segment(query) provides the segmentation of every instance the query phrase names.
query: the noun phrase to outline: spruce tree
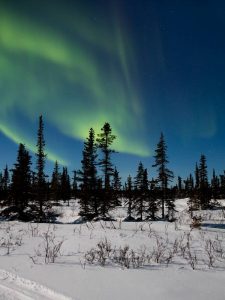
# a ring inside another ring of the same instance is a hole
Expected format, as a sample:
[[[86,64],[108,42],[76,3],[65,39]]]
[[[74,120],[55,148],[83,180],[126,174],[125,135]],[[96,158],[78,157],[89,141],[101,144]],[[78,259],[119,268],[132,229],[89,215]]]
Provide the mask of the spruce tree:
[[[100,148],[102,152],[102,157],[99,161],[99,165],[103,172],[104,188],[102,195],[101,208],[100,208],[102,217],[103,216],[104,218],[108,212],[111,207],[112,209],[114,205],[113,200],[113,192],[111,188],[111,178],[113,175],[114,169],[113,165],[111,161],[111,154],[115,152],[111,147],[112,144],[116,137],[116,136],[112,134],[112,130],[110,125],[109,123],[105,123],[103,127],[101,129],[101,133],[98,134],[98,138],[96,139],[98,146],[98,148]]]
[[[200,180],[199,177],[199,168],[197,163],[196,162],[195,171],[195,189],[198,189],[199,187]]]
[[[112,134],[112,130],[110,125],[109,123],[105,123],[103,127],[101,129],[102,132],[98,134],[98,138],[96,140],[98,144],[98,146],[101,150],[103,155],[102,159],[99,160],[99,166],[102,168],[104,177],[104,188],[109,190],[110,186],[110,178],[113,174],[114,170],[113,165],[111,161],[111,154],[115,152],[115,151],[110,148],[112,144],[116,137],[116,136]]]
[[[56,160],[54,168],[52,175],[50,186],[50,197],[51,199],[56,201],[60,200],[61,193],[60,188],[61,190],[61,175],[59,169],[58,163]]]
[[[78,180],[77,171],[75,170],[73,171],[72,186],[72,192],[71,190],[72,196],[75,200],[76,199],[78,195]]]
[[[43,119],[41,115],[39,118],[39,125],[37,137],[37,150],[36,155],[37,159],[36,164],[36,171],[37,169],[36,176],[36,200],[39,206],[39,215],[41,221],[43,218],[43,206],[46,201],[46,177],[44,171],[46,159],[47,155],[45,154],[45,150],[44,129]]]
[[[9,203],[10,197],[9,198],[10,188],[10,177],[9,172],[7,164],[3,171],[2,182],[2,197],[6,205],[7,205],[11,204]]]
[[[137,174],[135,178],[135,191],[134,196],[135,194],[134,203],[135,210],[137,217],[138,215],[138,220],[142,221],[143,219],[143,215],[145,211],[146,192],[147,186],[147,171],[148,170],[144,169],[142,162],[140,162],[138,166]]]
[[[119,175],[119,171],[118,173],[117,168],[114,169],[114,170],[112,182],[113,196],[114,206],[120,206],[121,204],[120,199],[119,201],[121,189],[121,179]]]
[[[31,199],[31,177],[32,175],[30,167],[31,165],[31,157],[25,147],[24,144],[19,144],[18,154],[17,157],[17,161],[14,165],[14,167],[12,170],[12,175],[11,194],[12,200],[14,205],[19,209],[20,213],[21,215],[26,207],[27,208],[28,204]]]
[[[215,172],[215,169],[213,169],[213,176],[211,180],[211,186],[212,196],[215,202],[216,201],[219,199],[220,193],[219,191],[220,187],[220,182],[218,177]]]
[[[157,180],[160,186],[161,191],[161,195],[160,197],[161,199],[162,215],[163,220],[165,216],[164,208],[165,210],[165,202],[167,199],[168,183],[172,180],[173,176],[173,172],[167,168],[167,164],[169,163],[167,156],[167,147],[164,138],[163,133],[161,133],[160,139],[156,149],[154,159],[155,157],[155,164],[152,166],[157,168],[157,174],[158,172]]]
[[[194,179],[192,174],[191,173],[184,182],[185,182],[185,196],[189,198],[187,204],[192,218],[193,214],[193,210],[195,210],[199,209],[200,205],[200,202],[198,196],[198,190],[197,185],[198,187],[198,181],[194,183]],[[196,173],[195,171],[195,175],[199,173]],[[198,170],[198,166],[196,169]],[[197,177],[196,177],[194,178],[199,178]]]
[[[142,193],[143,203],[144,211],[147,215],[147,218],[153,220],[155,220],[155,215],[158,209],[157,204],[157,200],[155,196],[154,186],[153,182],[150,182],[149,183],[148,176],[147,168],[146,170],[145,168],[143,174]],[[150,190],[149,188],[149,184],[150,183]]]
[[[95,134],[92,128],[89,131],[89,135],[84,144],[84,148],[82,153],[83,157],[81,163],[82,165],[81,170],[78,171],[78,179],[81,183],[80,188],[81,188],[80,195],[80,214],[89,218],[89,217],[93,216],[97,216],[99,212],[99,202],[97,199],[97,160],[97,146],[95,142]]]
[[[148,218],[152,219],[150,220],[155,220],[156,218],[156,213],[158,210],[157,192],[156,181],[152,178],[153,179],[149,182],[150,186],[149,194],[148,199],[146,212],[148,213]]]
[[[61,199],[65,202],[66,200],[68,203],[68,207],[69,205],[69,201],[71,197],[71,192],[70,177],[68,173],[67,167],[63,167],[63,170],[61,176],[61,196],[60,194]]]
[[[209,207],[211,195],[210,194],[209,186],[208,181],[208,175],[207,168],[206,159],[205,155],[202,154],[200,158],[199,169],[199,193],[198,193],[201,206],[201,209],[205,209]]]
[[[129,175],[125,184],[125,197],[126,199],[125,204],[127,207],[127,211],[128,219],[133,219],[132,214],[134,207],[134,197],[133,184],[131,176]]]
[[[167,196],[166,205],[168,213],[168,221],[172,222],[175,221],[175,215],[174,217],[175,209],[175,189],[173,188],[169,188],[171,189],[167,189]]]
[[[177,197],[179,198],[183,197],[183,186],[182,179],[179,175],[178,177],[178,181],[177,188],[178,192],[177,193]]]

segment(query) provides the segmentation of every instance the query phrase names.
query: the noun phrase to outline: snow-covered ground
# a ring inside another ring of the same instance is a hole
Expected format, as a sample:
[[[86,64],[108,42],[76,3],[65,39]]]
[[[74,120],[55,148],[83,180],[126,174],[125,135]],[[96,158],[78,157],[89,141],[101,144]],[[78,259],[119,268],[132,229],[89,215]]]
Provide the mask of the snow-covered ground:
[[[113,217],[118,221],[110,222],[96,222],[79,224],[78,207],[77,203],[72,201],[69,208],[66,204],[55,208],[60,214],[56,225],[15,222],[0,222],[0,299],[80,299],[84,300],[117,299],[166,299],[170,300],[203,299],[225,299],[225,218],[222,210],[207,211],[201,212],[203,220],[201,228],[190,229],[191,220],[187,212],[187,199],[176,200],[177,221],[173,223],[159,221],[151,222],[120,222],[126,215],[125,209],[119,208],[113,212]],[[51,250],[56,252],[61,248],[53,264]]]

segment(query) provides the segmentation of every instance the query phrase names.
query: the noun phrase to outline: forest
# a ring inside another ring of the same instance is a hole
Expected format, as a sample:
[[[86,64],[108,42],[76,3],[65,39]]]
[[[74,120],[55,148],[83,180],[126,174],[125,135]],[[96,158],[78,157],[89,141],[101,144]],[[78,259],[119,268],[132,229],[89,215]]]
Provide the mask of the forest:
[[[45,167],[47,156],[45,148],[44,127],[43,117],[39,116],[39,122],[35,158],[36,164],[32,167],[32,157],[24,144],[19,144],[16,161],[12,169],[9,169],[7,165],[0,174],[0,201],[2,207],[1,216],[8,220],[17,220],[43,222],[54,221],[54,214],[51,209],[52,205],[60,205],[60,199],[69,204],[70,199],[78,199],[80,207],[80,215],[86,220],[111,220],[110,211],[122,205],[126,207],[127,213],[126,221],[163,220],[174,221],[175,199],[188,198],[188,207],[191,214],[195,210],[212,209],[221,205],[219,200],[225,198],[225,173],[217,176],[214,169],[212,178],[208,178],[207,163],[204,153],[194,167],[194,172],[184,179],[179,176],[175,178],[173,171],[169,169],[168,164],[167,145],[162,132],[156,146],[152,168],[155,168],[157,176],[149,179],[147,168],[140,161],[136,174],[133,178],[129,175],[127,179],[122,181],[118,169],[112,162],[112,155],[119,155],[113,148],[113,143],[116,138],[109,123],[105,123],[101,129],[101,132],[96,134],[91,127],[84,143],[80,170],[74,170],[71,177],[66,166],[61,168],[56,160],[51,177],[47,176],[45,172]]]

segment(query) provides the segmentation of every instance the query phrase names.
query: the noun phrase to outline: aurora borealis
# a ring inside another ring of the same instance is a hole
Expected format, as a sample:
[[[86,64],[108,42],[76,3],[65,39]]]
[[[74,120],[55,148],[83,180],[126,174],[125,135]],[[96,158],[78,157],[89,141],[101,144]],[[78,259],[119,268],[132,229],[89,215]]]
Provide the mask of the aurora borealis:
[[[25,14],[20,14],[11,11],[2,5],[0,16],[1,64],[1,80],[6,83],[2,86],[1,109],[1,132],[16,142],[22,139],[33,151],[32,142],[28,142],[32,134],[24,128],[20,133],[17,124],[12,124],[9,115],[20,112],[32,122],[41,112],[46,116],[46,120],[58,129],[61,133],[77,139],[84,139],[92,125],[97,132],[107,119],[111,123],[117,138],[116,150],[139,155],[149,155],[149,150],[142,140],[138,140],[137,130],[143,130],[143,125],[141,121],[141,108],[137,93],[132,83],[129,61],[131,54],[125,48],[125,43],[129,43],[120,31],[119,24],[113,19],[110,26],[112,30],[110,40],[108,32],[104,32],[104,22],[100,25],[89,24],[85,17],[81,19],[75,15],[74,20],[68,20],[66,24],[71,29],[73,39],[62,33],[60,29],[53,29],[47,25],[43,26]],[[132,136],[128,136],[128,129],[132,131],[136,137],[136,143],[132,142]],[[49,151],[48,158],[54,160],[57,156]],[[67,21],[60,18],[57,22]],[[105,56],[104,63],[101,57]],[[57,157],[59,161],[64,159]],[[129,51],[131,45],[127,47]]]
[[[192,1],[179,3],[175,1],[113,1],[74,1],[0,0],[0,142],[1,166],[7,161],[12,162],[10,147],[15,151],[17,143],[24,142],[31,151],[35,151],[37,122],[39,114],[43,114],[45,122],[48,159],[52,161],[58,160],[61,164],[73,167],[79,165],[82,142],[91,126],[97,133],[106,121],[110,123],[116,136],[115,149],[122,153],[121,172],[127,175],[139,160],[144,160],[151,166],[150,158],[160,133],[164,132],[169,145],[171,162],[175,156],[178,162],[173,164],[177,171],[198,159],[201,152],[214,155],[218,152],[216,160],[221,158],[225,147],[222,137],[223,114],[225,110],[224,58],[225,48],[223,35],[225,31],[224,19],[220,8],[214,4]],[[225,154],[222,162],[225,164]]]

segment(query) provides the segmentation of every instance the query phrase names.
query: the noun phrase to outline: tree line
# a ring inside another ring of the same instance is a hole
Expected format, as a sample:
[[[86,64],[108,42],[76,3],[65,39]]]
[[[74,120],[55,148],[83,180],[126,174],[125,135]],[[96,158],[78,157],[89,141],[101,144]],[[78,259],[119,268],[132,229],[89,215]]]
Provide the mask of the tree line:
[[[156,168],[156,177],[150,179],[147,170],[141,161],[138,166],[136,174],[133,179],[130,174],[123,185],[118,171],[112,160],[112,155],[117,154],[113,148],[113,143],[116,138],[109,123],[105,123],[101,129],[101,132],[96,135],[92,127],[89,131],[88,136],[84,142],[80,169],[72,172],[74,177],[70,178],[67,167],[60,168],[57,160],[50,178],[45,174],[45,167],[47,156],[45,148],[44,125],[42,116],[40,116],[37,137],[36,151],[35,155],[36,159],[35,169],[32,169],[31,156],[23,143],[19,144],[16,161],[12,169],[5,168],[0,174],[0,197],[1,205],[5,207],[0,214],[8,218],[15,218],[25,220],[48,221],[55,216],[50,209],[52,205],[60,205],[59,200],[63,200],[69,204],[71,198],[78,199],[80,206],[80,215],[88,220],[101,218],[106,220],[110,218],[110,212],[118,206],[125,205],[127,209],[127,221],[149,219],[154,220],[159,217],[159,211],[162,219],[174,220],[175,205],[173,201],[177,198],[189,198],[188,204],[190,211],[201,209],[209,209],[218,204],[218,200],[225,197],[225,174],[217,176],[214,169],[211,181],[208,177],[206,157],[202,154],[199,163],[196,163],[194,175],[190,174],[185,180],[178,176],[177,184],[172,171],[168,167],[169,162],[167,154],[167,146],[162,132],[155,151],[153,168]]]

